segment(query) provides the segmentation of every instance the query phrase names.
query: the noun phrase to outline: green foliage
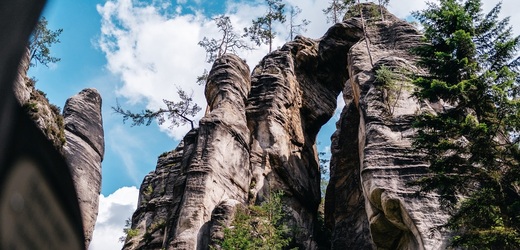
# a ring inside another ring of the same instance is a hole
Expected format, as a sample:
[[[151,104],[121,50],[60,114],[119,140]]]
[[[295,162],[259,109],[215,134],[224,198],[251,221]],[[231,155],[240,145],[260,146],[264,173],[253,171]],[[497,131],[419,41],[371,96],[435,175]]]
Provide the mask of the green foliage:
[[[389,6],[388,5],[390,1],[391,0],[378,0],[379,7],[381,19],[383,21],[385,21],[383,11],[383,7]]]
[[[224,229],[224,238],[220,244],[223,249],[245,250],[248,249],[270,249],[268,250],[282,249],[289,245],[289,240],[284,237],[288,230],[283,223],[283,206],[282,201],[283,191],[271,193],[261,205],[252,205],[247,208],[237,207],[234,220],[230,228]]]
[[[64,129],[64,120],[61,114],[61,110],[58,106],[49,103],[48,99],[45,93],[40,90],[36,90],[31,92],[29,100],[25,103],[22,106],[24,110],[29,116],[31,119],[39,124],[41,130],[48,139],[52,141],[56,149],[61,152],[66,141]],[[34,83],[33,79],[28,81],[29,85],[30,84]],[[46,106],[50,108],[48,110]]]
[[[305,32],[308,30],[305,28],[309,23],[310,25],[310,21],[306,19],[302,19],[300,23],[297,23],[296,18],[301,12],[302,10],[297,6],[291,6],[290,10],[289,21],[289,39],[292,40],[294,39],[295,35],[302,34],[300,33]]]
[[[28,113],[37,113],[38,111],[37,103],[35,102],[30,101],[26,103],[23,106],[24,110]]]
[[[167,108],[161,108],[158,110],[152,110],[148,109],[144,110],[139,113],[134,113],[129,110],[124,110],[117,102],[117,106],[112,108],[114,112],[123,116],[123,123],[129,119],[132,119],[132,126],[150,125],[153,120],[157,120],[158,124],[163,124],[167,119],[172,123],[171,127],[183,125],[189,122],[193,130],[195,122],[191,119],[202,109],[197,104],[193,102],[192,96],[187,94],[182,90],[178,88],[178,94],[180,98],[180,102],[175,102],[164,99],[163,101]]]
[[[144,194],[148,196],[152,194],[153,192],[153,188],[151,184],[149,184],[144,191]]]
[[[207,69],[204,69],[203,73],[201,75],[197,76],[196,81],[198,85],[205,85],[209,75],[209,71],[208,73]]]
[[[222,37],[218,39],[204,37],[203,40],[199,41],[198,45],[202,47],[206,50],[206,57],[208,64],[213,62],[224,54],[230,52],[237,54],[237,51],[241,49],[251,50],[253,48],[250,47],[243,41],[241,36],[235,32],[230,20],[229,16],[221,15],[213,19],[222,35]],[[207,79],[207,70],[201,77],[206,76]],[[200,82],[199,79],[196,81]]]
[[[337,23],[342,21],[342,19],[345,14],[349,8],[350,6],[354,5],[356,1],[354,0],[333,0],[329,3],[328,7],[322,10],[324,14],[325,14],[327,18],[327,22]]]
[[[391,117],[394,114],[395,108],[404,90],[409,90],[410,86],[406,83],[409,79],[406,75],[410,74],[406,70],[399,68],[396,72],[392,69],[384,65],[375,71],[375,78],[376,82],[382,84],[384,94],[383,97],[383,101],[386,107],[388,113]]]
[[[513,37],[507,19],[498,19],[501,4],[497,5],[486,16],[481,13],[481,0],[441,0],[439,5],[430,2],[427,9],[414,15],[424,27],[426,43],[415,50],[416,54],[420,56],[420,65],[429,71],[429,75],[416,78],[413,82],[418,88],[414,95],[421,100],[432,102],[443,100],[446,104],[444,110],[436,114],[424,113],[418,116],[414,125],[419,131],[413,145],[418,151],[424,153],[430,164],[430,175],[418,180],[414,183],[420,186],[422,191],[435,191],[439,193],[443,204],[452,214],[445,227],[454,231],[453,246],[471,249],[520,249],[520,217],[518,213],[520,206],[520,195],[518,185],[520,178],[520,152],[519,148],[520,114],[520,93],[519,72],[520,60],[516,55],[520,47],[520,37]]]
[[[63,29],[53,30],[55,31],[47,29],[48,22],[44,16],[38,22],[34,30],[29,39],[28,45],[30,56],[30,65],[33,66],[38,62],[48,67],[48,63],[55,63],[60,61],[62,59],[55,57],[51,56],[50,47],[56,43],[60,43],[59,36],[62,33]]]
[[[269,52],[273,51],[272,50],[272,41],[276,36],[276,32],[272,29],[275,22],[285,23],[286,19],[284,12],[285,4],[282,3],[282,0],[265,0],[268,6],[268,10],[266,14],[252,21],[252,26],[250,27],[244,28],[245,36],[249,36],[250,39],[258,45],[265,44],[269,45]]]
[[[120,242],[124,242],[127,240],[137,236],[139,232],[138,229],[132,229],[131,227],[132,221],[131,223],[131,218],[127,218],[125,222],[125,226],[123,229],[123,231],[125,235],[120,237],[119,240]]]

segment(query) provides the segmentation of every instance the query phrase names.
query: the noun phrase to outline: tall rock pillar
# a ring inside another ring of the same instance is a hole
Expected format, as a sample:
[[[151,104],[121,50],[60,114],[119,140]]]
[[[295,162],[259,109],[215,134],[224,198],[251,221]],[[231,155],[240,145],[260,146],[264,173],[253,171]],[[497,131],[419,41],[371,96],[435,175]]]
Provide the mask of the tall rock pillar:
[[[98,212],[99,195],[101,190],[101,164],[104,154],[104,135],[102,123],[101,106],[101,95],[94,89],[85,89],[78,94],[68,99],[66,102],[63,112],[65,127],[65,134],[66,142],[63,148],[63,153],[70,168],[78,196],[80,207],[82,214],[85,238],[85,242],[87,249],[91,239]]]
[[[245,103],[251,87],[250,82],[249,69],[245,61],[234,55],[225,55],[216,60],[209,74],[205,92],[209,111],[200,121],[200,127],[189,132],[175,150],[163,155],[159,159],[156,170],[147,175],[141,186],[138,207],[132,218],[132,228],[138,231],[138,236],[126,239],[123,249],[207,249],[218,225],[212,221],[212,215],[231,205],[247,203],[251,178],[249,158],[250,133],[246,121]]]

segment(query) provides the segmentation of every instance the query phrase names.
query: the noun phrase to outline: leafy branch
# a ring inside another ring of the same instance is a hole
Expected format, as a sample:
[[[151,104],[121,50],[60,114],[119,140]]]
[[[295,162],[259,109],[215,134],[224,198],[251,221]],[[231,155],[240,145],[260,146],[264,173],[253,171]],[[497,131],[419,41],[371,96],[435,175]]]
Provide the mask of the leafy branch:
[[[142,125],[149,126],[153,120],[157,120],[158,124],[161,125],[167,120],[171,121],[172,123],[171,127],[184,125],[189,122],[193,130],[194,126],[194,122],[193,118],[201,109],[197,104],[193,102],[192,95],[188,95],[185,91],[178,89],[178,94],[180,98],[180,102],[175,102],[164,99],[162,99],[167,108],[161,108],[155,111],[148,109],[143,110],[139,113],[135,113],[129,110],[123,109],[118,102],[116,107],[112,107],[114,112],[123,116],[123,121],[132,120],[132,126],[138,126]]]
[[[48,67],[48,63],[55,63],[60,61],[62,59],[55,57],[51,56],[50,51],[51,46],[56,43],[60,43],[59,36],[62,33],[63,29],[53,30],[55,31],[47,29],[48,22],[44,16],[38,22],[34,30],[29,39],[28,46],[29,51],[30,55],[30,66],[35,66],[37,62],[38,62]]]

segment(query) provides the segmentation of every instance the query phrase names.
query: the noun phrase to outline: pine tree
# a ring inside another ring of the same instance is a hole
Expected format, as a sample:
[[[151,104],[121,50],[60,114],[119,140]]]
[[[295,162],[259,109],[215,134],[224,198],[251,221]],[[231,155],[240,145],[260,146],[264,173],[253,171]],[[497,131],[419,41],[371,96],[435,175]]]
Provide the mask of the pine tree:
[[[239,34],[235,32],[229,16],[224,15],[220,15],[213,19],[216,24],[218,29],[222,36],[218,39],[205,37],[200,41],[199,41],[198,45],[204,48],[206,52],[206,61],[209,63],[213,63],[217,59],[223,55],[227,53],[232,53],[237,54],[239,50],[252,50],[253,48],[248,45]],[[203,73],[199,77],[198,75],[196,81],[199,85],[203,85],[206,83],[209,73],[207,69],[204,69]]]
[[[414,50],[420,58],[420,66],[428,70],[429,74],[415,79],[414,84],[418,87],[415,96],[425,102],[444,102],[444,109],[435,114],[425,113],[418,115],[414,126],[419,130],[414,145],[418,151],[423,153],[430,164],[429,175],[416,181],[423,191],[437,191],[440,195],[442,204],[452,215],[444,227],[453,231],[452,246],[470,249],[520,249],[520,160],[519,142],[520,122],[520,93],[519,72],[520,60],[516,55],[520,47],[520,37],[513,37],[507,18],[502,20],[498,18],[501,6],[497,5],[486,16],[481,13],[481,0],[441,0],[439,4],[429,3],[427,9],[413,14],[424,27],[425,44]]]
[[[332,0],[327,8],[323,9],[323,13],[327,16],[327,22],[337,23],[341,21],[346,12],[348,11],[349,7],[355,4],[355,0]]]
[[[60,43],[59,37],[63,30],[64,29],[53,30],[55,31],[47,29],[48,22],[44,16],[38,22],[36,26],[29,39],[28,46],[29,51],[30,55],[30,66],[35,66],[38,62],[47,67],[49,63],[55,63],[60,61],[62,59],[55,57],[51,56],[50,47],[56,43]]]
[[[380,12],[382,22],[383,21],[385,21],[384,16],[383,7],[384,7],[388,6],[390,0],[378,0]]]
[[[291,6],[290,10],[289,21],[289,39],[293,41],[294,37],[302,32],[306,32],[308,30],[305,28],[309,23],[310,25],[310,21],[306,19],[302,19],[300,23],[297,22],[296,17],[303,11],[297,6]]]
[[[285,23],[286,19],[284,12],[285,4],[282,3],[282,0],[265,0],[268,6],[268,10],[266,14],[252,21],[252,27],[244,28],[245,36],[249,36],[251,40],[258,45],[265,44],[269,45],[269,52],[273,51],[272,50],[272,40],[276,37],[276,33],[273,26],[276,22]]]
[[[216,59],[229,52],[236,54],[241,49],[251,50],[253,48],[250,47],[243,41],[241,36],[235,32],[230,20],[229,16],[221,15],[213,19],[215,22],[222,36],[221,38],[217,39],[204,37],[203,40],[199,41],[198,45],[202,47],[206,50],[206,58],[208,63],[213,63]]]
[[[193,117],[202,109],[195,103],[194,103],[191,96],[181,89],[178,89],[178,94],[181,101],[177,102],[164,99],[163,101],[167,108],[162,108],[155,110],[146,109],[138,113],[123,109],[118,103],[116,107],[112,107],[114,112],[123,116],[123,123],[129,119],[133,120],[131,126],[150,125],[153,120],[157,120],[158,124],[162,124],[168,120],[172,123],[171,127],[184,125],[190,123],[192,130],[194,127],[194,122]]]

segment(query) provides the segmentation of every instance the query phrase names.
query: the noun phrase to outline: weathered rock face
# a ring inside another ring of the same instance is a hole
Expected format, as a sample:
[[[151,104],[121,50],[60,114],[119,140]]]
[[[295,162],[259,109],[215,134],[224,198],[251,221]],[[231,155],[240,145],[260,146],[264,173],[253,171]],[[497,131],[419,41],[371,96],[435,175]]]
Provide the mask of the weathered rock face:
[[[127,237],[124,249],[207,249],[223,237],[223,228],[232,222],[237,205],[259,204],[273,191],[283,190],[284,223],[291,229],[287,236],[292,239],[289,247],[304,249],[317,249],[323,246],[317,236],[317,212],[320,200],[320,176],[316,145],[316,136],[322,125],[330,119],[336,108],[336,98],[342,91],[346,103],[332,140],[331,175],[326,197],[325,211],[326,223],[332,232],[331,246],[335,249],[435,249],[445,247],[446,235],[429,233],[432,227],[442,224],[446,219],[435,196],[414,196],[415,190],[407,186],[408,181],[423,174],[427,166],[411,149],[413,114],[423,107],[410,97],[411,88],[405,72],[417,72],[409,49],[417,45],[421,36],[414,27],[386,13],[384,23],[368,15],[373,5],[363,5],[368,22],[367,28],[368,40],[364,40],[361,18],[354,17],[332,26],[322,38],[317,40],[299,37],[266,56],[253,71],[250,79],[245,63],[235,56],[226,55],[215,63],[209,77],[206,92],[210,112],[201,120],[199,128],[188,133],[177,149],[161,156],[155,171],[146,176],[141,187],[138,208],[132,218],[132,229],[137,230],[137,236]],[[375,81],[375,72],[384,65],[393,70],[398,77],[393,86],[389,87]],[[369,44],[370,50],[368,54],[365,41]]]
[[[177,149],[159,158],[157,170],[146,176],[141,188],[138,208],[132,219],[132,226],[139,234],[135,237],[127,239],[124,249],[188,249],[207,248],[210,241],[210,234],[216,234],[211,222],[212,212],[221,204],[230,204],[247,203],[251,174],[249,166],[249,151],[250,138],[246,120],[245,102],[250,90],[249,68],[242,59],[232,55],[225,55],[216,61],[209,75],[205,93],[209,104],[209,112],[200,122],[200,127],[188,133]]]
[[[257,193],[260,200],[272,190],[283,190],[285,194],[283,199],[289,227],[296,229],[291,231],[292,245],[304,249],[314,249],[318,247],[315,237],[315,230],[317,219],[317,211],[320,201],[320,179],[319,166],[316,148],[316,136],[321,126],[329,120],[336,108],[336,99],[346,78],[346,58],[340,55],[346,55],[349,48],[360,40],[362,34],[359,23],[346,22],[332,26],[322,39],[316,41],[300,37],[265,57],[252,72],[252,90],[248,100],[248,125],[252,133],[251,166],[255,183],[251,193]],[[337,74],[331,74],[338,69],[343,69]]]
[[[63,118],[58,107],[52,104],[50,104],[44,93],[35,89],[35,84],[34,80],[28,77],[27,73],[30,64],[29,57],[29,51],[22,57],[18,70],[18,73],[13,86],[14,93],[18,101],[43,133],[53,144],[58,151],[62,152],[62,148],[65,143],[64,127]]]
[[[423,108],[411,96],[412,85],[405,75],[419,71],[414,66],[414,57],[410,55],[409,50],[420,43],[421,36],[413,26],[387,13],[384,22],[374,20],[378,17],[369,17],[369,11],[365,11],[368,22],[367,30],[370,52],[369,54],[365,42],[354,45],[348,54],[350,79],[344,91],[346,105],[337,124],[338,129],[332,139],[331,177],[326,196],[326,221],[333,231],[332,244],[334,249],[366,248],[389,249],[446,249],[446,235],[430,230],[446,221],[446,213],[441,210],[437,199],[434,195],[416,196],[415,189],[407,185],[412,178],[416,178],[425,172],[427,165],[411,148],[411,141],[414,131],[411,127],[414,115]],[[392,86],[385,86],[375,80],[375,72],[383,65],[395,72],[396,78]],[[365,10],[369,9],[373,5],[364,5]]]
[[[31,91],[31,86],[27,84],[30,80],[27,75],[27,72],[29,68],[30,62],[30,57],[29,50],[26,50],[26,53],[22,57],[18,69],[17,76],[13,85],[13,90],[16,97],[20,104],[24,104],[28,102],[30,98]]]
[[[82,214],[86,248],[89,245],[97,216],[98,210],[98,203],[101,186],[101,164],[104,153],[104,137],[101,113],[101,97],[95,89],[86,89],[68,100],[64,107],[63,116],[61,115],[58,107],[49,103],[43,92],[35,89],[33,80],[27,77],[27,72],[29,65],[29,54],[27,53],[20,63],[18,75],[14,85],[14,93],[20,103],[35,122],[37,126],[53,143],[57,150],[63,154],[70,168],[77,193]]]
[[[66,143],[63,149],[63,154],[71,170],[79,201],[83,222],[86,246],[89,245],[96,220],[98,212],[98,206],[99,196],[101,189],[101,164],[104,154],[104,135],[102,123],[101,108],[101,97],[96,89],[85,89],[78,94],[72,97],[67,100],[63,111],[63,115],[65,123],[65,133]]]

